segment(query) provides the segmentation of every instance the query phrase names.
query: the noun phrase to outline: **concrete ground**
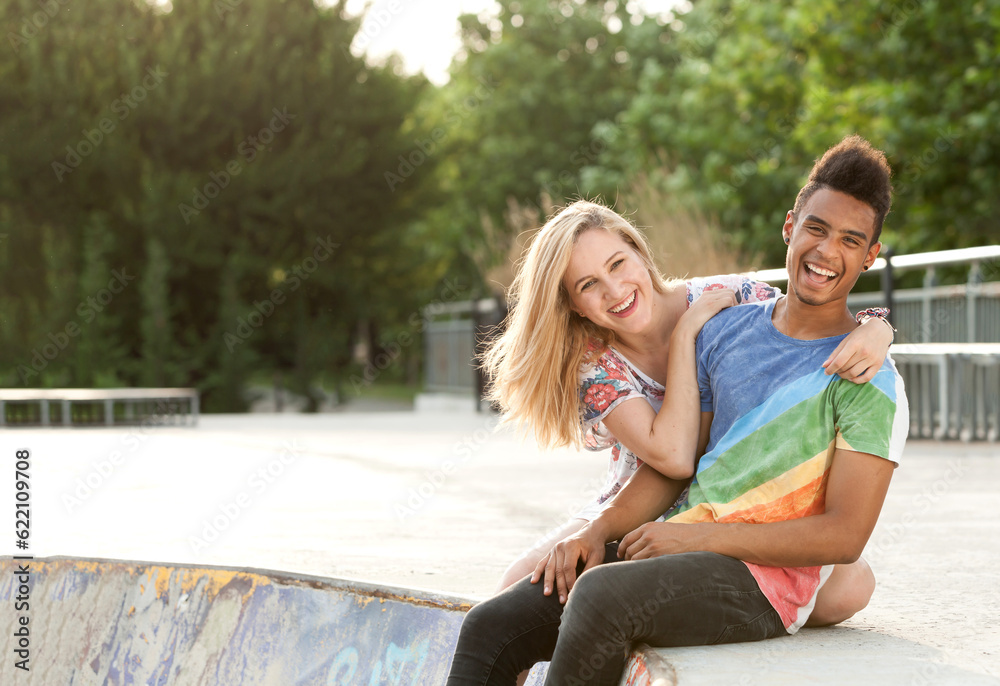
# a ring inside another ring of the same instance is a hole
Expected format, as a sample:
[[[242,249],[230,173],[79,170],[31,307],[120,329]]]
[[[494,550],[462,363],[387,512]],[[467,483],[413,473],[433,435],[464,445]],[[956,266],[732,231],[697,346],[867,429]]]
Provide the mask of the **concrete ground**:
[[[607,454],[565,450],[543,452],[508,429],[497,430],[493,414],[374,412],[315,415],[205,415],[197,428],[5,430],[0,437],[0,457],[12,473],[15,449],[31,449],[32,555],[61,555],[264,568],[436,590],[475,598],[488,596],[507,564],[551,528],[563,522],[595,493],[603,480]],[[911,441],[897,471],[879,524],[865,553],[880,582],[869,608],[837,628],[804,630],[794,637],[761,643],[661,651],[675,667],[680,685],[816,683],[949,684],[1000,684],[1000,589],[1000,522],[995,513],[1000,487],[1000,445]],[[9,503],[13,498],[13,473],[3,480]],[[14,553],[13,541],[2,546],[4,554]]]

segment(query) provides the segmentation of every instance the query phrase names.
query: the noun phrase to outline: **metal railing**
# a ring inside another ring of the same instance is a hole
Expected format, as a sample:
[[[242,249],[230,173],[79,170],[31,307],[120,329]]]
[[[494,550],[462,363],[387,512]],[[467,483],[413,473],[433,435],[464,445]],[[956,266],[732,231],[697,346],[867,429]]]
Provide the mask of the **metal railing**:
[[[475,360],[484,330],[500,322],[502,316],[499,304],[494,298],[478,300],[447,303],[437,303],[424,309],[423,314],[426,324],[424,330],[425,357],[424,378],[424,388],[431,393],[474,394],[482,395],[483,383]]]
[[[881,272],[882,291],[850,294],[847,305],[854,311],[874,306],[888,306],[891,310],[890,318],[898,332],[891,354],[904,380],[910,411],[910,437],[996,441],[1000,436],[1000,281],[1000,245],[895,256],[877,259],[869,272]],[[966,284],[939,285],[937,271],[940,266],[969,264]],[[894,290],[895,274],[911,269],[924,269],[923,287],[914,289]],[[771,282],[787,281],[786,269],[752,272],[754,278]]]
[[[0,389],[0,426],[107,426],[140,424],[163,425],[196,425],[199,413],[199,392],[192,388],[132,388],[98,389],[63,388],[59,389]]]
[[[868,273],[881,273],[882,291],[850,294],[847,305],[855,311],[874,306],[888,306],[891,310],[890,318],[897,330],[896,341],[902,343],[983,343],[1000,342],[1000,245],[877,258]],[[939,286],[937,270],[940,266],[969,264],[966,284]],[[917,289],[894,290],[895,274],[914,269],[924,269],[923,286]],[[788,277],[785,269],[770,269],[749,273],[752,278],[773,283],[786,282]]]
[[[892,356],[903,378],[909,404],[910,436],[924,438],[997,441],[1000,436],[1000,344],[931,343],[893,345]]]

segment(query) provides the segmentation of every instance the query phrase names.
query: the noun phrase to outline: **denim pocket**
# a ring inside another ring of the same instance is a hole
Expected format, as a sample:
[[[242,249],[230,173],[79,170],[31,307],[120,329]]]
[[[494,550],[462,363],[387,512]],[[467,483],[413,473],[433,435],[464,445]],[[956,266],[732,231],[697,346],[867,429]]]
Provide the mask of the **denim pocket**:
[[[728,626],[712,644],[721,644],[756,641],[783,635],[787,633],[779,616],[773,608],[769,608],[748,622]]]

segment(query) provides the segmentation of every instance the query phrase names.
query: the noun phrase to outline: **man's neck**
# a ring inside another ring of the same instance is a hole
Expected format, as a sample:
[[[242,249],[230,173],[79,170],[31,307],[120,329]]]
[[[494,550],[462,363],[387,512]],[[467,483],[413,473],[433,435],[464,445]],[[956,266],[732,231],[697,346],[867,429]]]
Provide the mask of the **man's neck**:
[[[792,338],[803,340],[813,340],[845,334],[854,330],[858,326],[843,300],[834,301],[816,306],[807,304],[799,300],[792,293],[779,300],[775,305],[772,315],[772,322],[778,331]]]

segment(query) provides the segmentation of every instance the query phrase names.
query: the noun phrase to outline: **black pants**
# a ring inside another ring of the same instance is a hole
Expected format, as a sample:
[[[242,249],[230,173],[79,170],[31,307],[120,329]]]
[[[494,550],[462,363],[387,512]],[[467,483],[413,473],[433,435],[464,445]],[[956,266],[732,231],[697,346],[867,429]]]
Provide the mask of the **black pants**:
[[[632,641],[642,641],[658,647],[702,645],[760,640],[787,634],[781,620],[742,561],[713,553],[699,552],[664,556],[647,560],[622,562],[617,559],[617,544],[607,545],[605,563],[580,575],[565,606],[560,604],[554,587],[552,596],[543,596],[541,582],[533,585],[526,577],[497,596],[475,606],[464,620],[447,685],[514,685],[517,675],[537,662],[552,659],[545,685],[564,686],[571,684],[618,684]]]

